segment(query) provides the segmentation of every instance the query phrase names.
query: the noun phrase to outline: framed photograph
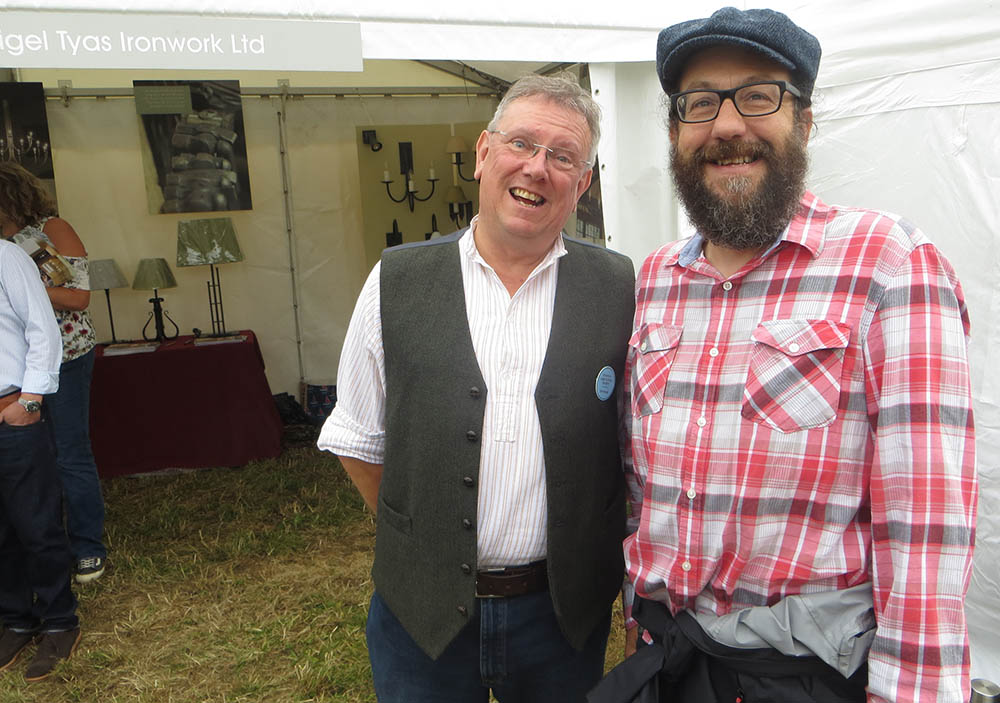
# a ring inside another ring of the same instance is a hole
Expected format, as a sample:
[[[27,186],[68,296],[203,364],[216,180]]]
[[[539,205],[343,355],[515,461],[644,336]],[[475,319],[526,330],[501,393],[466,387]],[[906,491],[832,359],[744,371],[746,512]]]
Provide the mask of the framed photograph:
[[[237,80],[201,81],[190,80],[156,81],[133,81],[137,112],[145,139],[141,149],[149,210],[151,214],[249,210],[252,206],[240,87]]]
[[[18,163],[43,181],[55,196],[54,172],[43,85],[38,83],[1,82],[0,88],[0,159]]]

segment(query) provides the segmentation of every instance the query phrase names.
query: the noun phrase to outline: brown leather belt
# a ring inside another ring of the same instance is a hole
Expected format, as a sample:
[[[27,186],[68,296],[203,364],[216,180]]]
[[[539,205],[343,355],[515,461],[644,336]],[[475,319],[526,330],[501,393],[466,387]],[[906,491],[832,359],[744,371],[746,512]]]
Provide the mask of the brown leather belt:
[[[523,566],[511,567],[500,569],[490,569],[478,571],[476,579],[476,597],[481,598],[488,598],[511,597],[542,591],[548,589],[547,562],[543,560]]]

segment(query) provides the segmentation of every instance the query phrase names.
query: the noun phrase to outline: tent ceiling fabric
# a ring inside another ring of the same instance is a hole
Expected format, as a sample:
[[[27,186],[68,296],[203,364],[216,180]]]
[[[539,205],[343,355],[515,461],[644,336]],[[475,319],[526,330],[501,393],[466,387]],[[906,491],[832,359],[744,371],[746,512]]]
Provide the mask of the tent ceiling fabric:
[[[518,6],[515,17],[501,4],[471,4],[445,0],[418,4],[393,0],[362,4],[343,0],[214,0],[210,5],[198,0],[33,0],[14,0],[5,4],[11,10],[58,12],[151,13],[215,17],[344,21],[361,23],[363,58],[477,61],[588,62],[652,61],[658,29],[675,22],[706,15],[725,4],[724,0],[651,5],[643,0],[619,0],[611,13],[606,5],[555,0]],[[1000,58],[1000,7],[992,0],[901,0],[873,3],[862,0],[778,0],[770,3],[729,3],[743,7],[764,5],[783,11],[819,37],[826,59],[821,65],[820,86],[941,66]]]

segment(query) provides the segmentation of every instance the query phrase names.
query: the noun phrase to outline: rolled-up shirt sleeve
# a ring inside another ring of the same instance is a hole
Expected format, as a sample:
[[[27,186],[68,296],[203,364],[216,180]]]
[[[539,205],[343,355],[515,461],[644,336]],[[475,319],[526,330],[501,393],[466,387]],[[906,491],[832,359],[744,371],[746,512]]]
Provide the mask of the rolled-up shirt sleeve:
[[[24,358],[24,372],[20,382],[21,392],[44,395],[53,393],[58,389],[59,371],[62,359],[62,345],[60,331],[50,302],[40,278],[37,267],[27,254],[15,245],[10,251],[10,256],[5,257],[4,285],[12,311],[24,323],[24,338],[28,348]]]
[[[323,426],[317,444],[320,449],[375,464],[383,464],[385,443],[384,421],[385,415],[385,373],[380,314],[380,264],[376,264],[365,283],[357,301],[346,335],[337,374],[337,404]]]

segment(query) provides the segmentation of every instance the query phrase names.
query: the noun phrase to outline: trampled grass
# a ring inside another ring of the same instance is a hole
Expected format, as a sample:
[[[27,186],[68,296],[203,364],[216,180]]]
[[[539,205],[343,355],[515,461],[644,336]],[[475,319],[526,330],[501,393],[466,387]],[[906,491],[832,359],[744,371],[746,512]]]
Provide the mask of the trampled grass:
[[[27,685],[22,674],[31,650],[0,678],[0,703],[374,703],[364,635],[375,523],[334,457],[307,446],[288,448],[280,458],[242,467],[113,479],[104,482],[111,567],[97,583],[77,588],[84,637],[76,654],[45,681]],[[609,649],[609,666],[621,659],[622,638],[618,614]]]

